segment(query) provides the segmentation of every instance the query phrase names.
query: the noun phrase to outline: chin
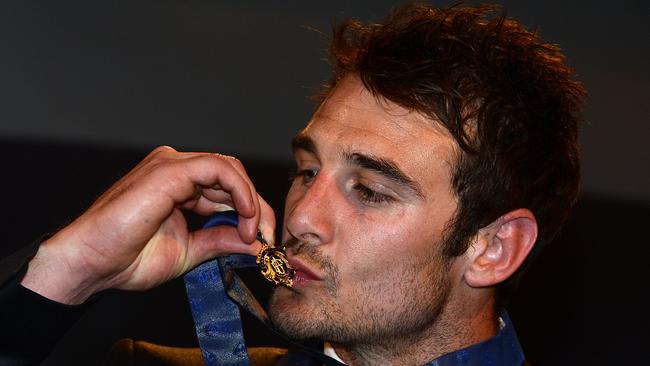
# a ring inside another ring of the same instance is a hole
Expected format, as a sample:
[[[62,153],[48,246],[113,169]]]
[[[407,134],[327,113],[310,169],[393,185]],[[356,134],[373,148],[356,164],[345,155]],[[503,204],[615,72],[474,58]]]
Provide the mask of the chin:
[[[324,309],[308,300],[301,294],[282,287],[277,287],[273,292],[270,299],[268,308],[271,321],[278,330],[293,339],[323,339],[327,322],[324,320],[328,318],[324,315]]]

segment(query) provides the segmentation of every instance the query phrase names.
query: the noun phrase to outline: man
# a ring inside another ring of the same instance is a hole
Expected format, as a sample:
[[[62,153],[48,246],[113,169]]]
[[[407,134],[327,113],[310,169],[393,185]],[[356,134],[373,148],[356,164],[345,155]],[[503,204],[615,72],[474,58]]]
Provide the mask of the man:
[[[286,244],[289,261],[297,270],[293,288],[276,287],[268,307],[274,326],[294,339],[326,341],[326,352],[350,365],[522,364],[523,357],[507,315],[501,310],[527,262],[541,246],[550,241],[565,219],[577,195],[579,179],[577,120],[584,93],[556,47],[545,43],[512,20],[496,15],[494,7],[436,9],[425,5],[409,5],[396,10],[381,24],[346,23],[336,28],[331,48],[334,78],[308,126],[293,139],[296,173],[286,201],[282,242]],[[10,281],[23,283],[2,292],[5,300],[39,295],[59,303],[79,305],[106,288],[143,290],[179,276],[203,261],[229,253],[257,254],[261,244],[254,239],[258,228],[271,241],[275,225],[272,209],[259,197],[240,163],[232,158],[208,153],[180,153],[170,148],[158,148],[102,196],[77,220],[43,242],[23,275],[17,270]],[[227,206],[236,208],[240,217],[238,228],[220,227],[189,233],[181,211],[187,209],[207,215]]]

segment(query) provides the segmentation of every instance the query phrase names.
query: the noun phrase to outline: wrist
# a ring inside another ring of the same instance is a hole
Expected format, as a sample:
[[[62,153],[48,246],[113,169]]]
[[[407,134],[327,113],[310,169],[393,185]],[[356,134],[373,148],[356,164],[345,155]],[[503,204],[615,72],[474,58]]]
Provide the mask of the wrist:
[[[101,281],[88,274],[79,261],[74,260],[73,245],[61,245],[58,237],[59,233],[41,244],[34,258],[29,262],[27,271],[21,282],[21,285],[49,299],[63,304],[72,305],[81,304],[94,294],[104,289],[101,285]]]

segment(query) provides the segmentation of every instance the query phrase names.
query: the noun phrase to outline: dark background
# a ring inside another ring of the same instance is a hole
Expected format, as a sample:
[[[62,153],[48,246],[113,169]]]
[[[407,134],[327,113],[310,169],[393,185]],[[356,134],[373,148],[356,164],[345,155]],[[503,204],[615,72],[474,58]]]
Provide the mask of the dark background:
[[[348,18],[380,19],[395,2],[383,1],[274,2],[262,1],[0,1],[0,148],[3,199],[0,258],[78,216],[95,198],[157,145],[166,144],[182,150],[211,150],[240,156],[262,195],[281,213],[289,162],[289,139],[307,122],[313,106],[308,99],[329,74],[324,52],[331,22]],[[530,270],[510,310],[527,355],[535,365],[614,364],[642,364],[648,329],[646,290],[648,248],[647,227],[650,216],[650,149],[648,145],[650,33],[647,21],[649,6],[641,1],[602,2],[598,1],[504,1],[511,15],[537,31],[545,38],[561,45],[591,95],[585,113],[588,121],[582,131],[584,185],[582,196],[567,227]],[[190,346],[196,342],[181,280],[144,293],[108,293],[61,342],[46,364],[96,365],[113,342],[125,336],[171,345]]]

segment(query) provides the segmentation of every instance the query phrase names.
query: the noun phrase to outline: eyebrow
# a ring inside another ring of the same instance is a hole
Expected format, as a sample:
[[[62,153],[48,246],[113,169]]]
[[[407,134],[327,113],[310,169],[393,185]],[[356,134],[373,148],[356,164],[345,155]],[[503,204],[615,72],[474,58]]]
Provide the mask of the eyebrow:
[[[302,133],[298,133],[292,140],[292,147],[293,151],[300,149],[318,156],[318,151],[315,142],[311,138],[307,136]]]
[[[405,187],[421,198],[425,198],[423,191],[419,184],[398,168],[397,164],[387,159],[361,153],[343,152],[343,157],[349,164],[373,171],[398,184]],[[318,150],[314,141],[307,135],[301,133],[292,138],[292,147],[294,151],[300,149],[318,156]]]
[[[343,155],[349,164],[361,167],[378,173],[386,178],[395,182],[400,185],[405,187],[421,198],[426,198],[419,184],[412,179],[400,169],[398,167],[394,162],[384,158],[380,158],[360,153],[356,153],[344,152]]]

